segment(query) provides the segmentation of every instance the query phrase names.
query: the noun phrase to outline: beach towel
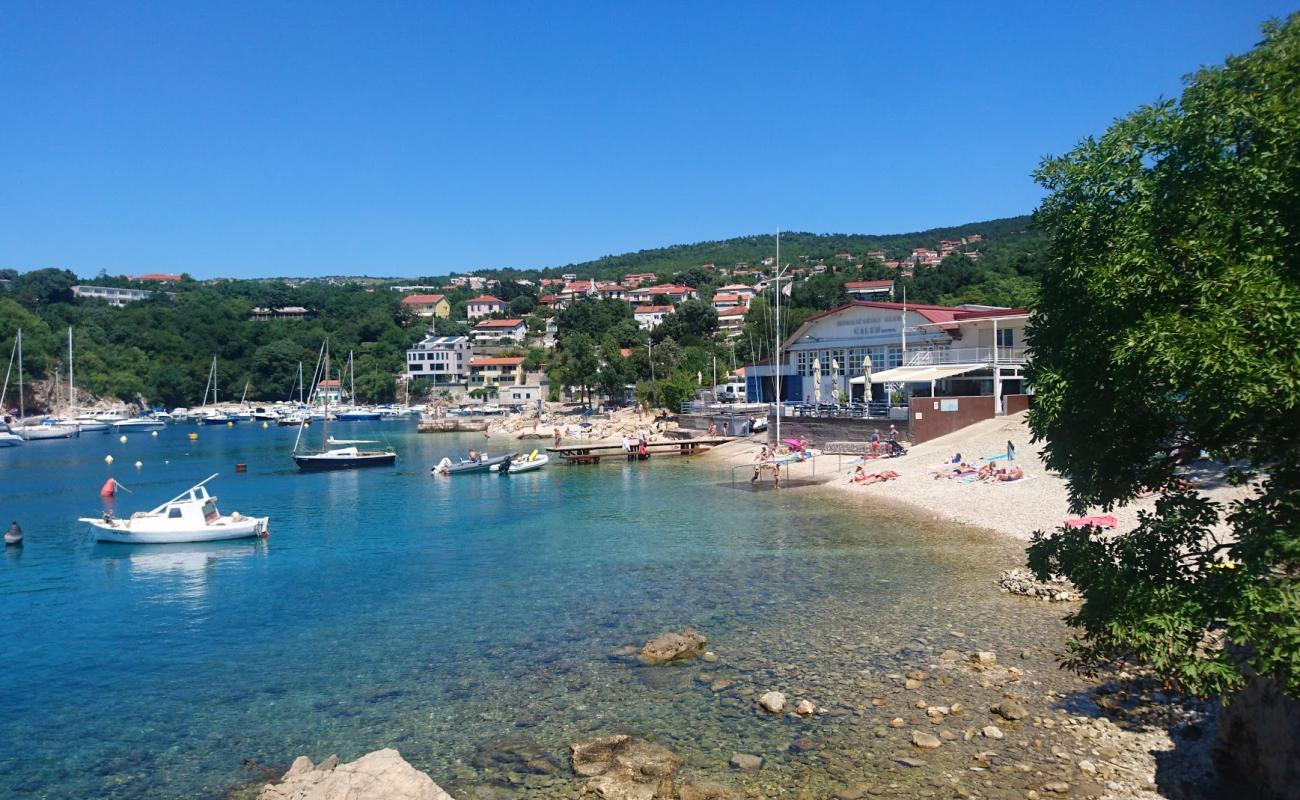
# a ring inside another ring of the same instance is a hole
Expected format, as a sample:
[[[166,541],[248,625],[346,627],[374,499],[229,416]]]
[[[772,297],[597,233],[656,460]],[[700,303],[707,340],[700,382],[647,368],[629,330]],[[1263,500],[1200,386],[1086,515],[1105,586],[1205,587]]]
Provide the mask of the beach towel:
[[[981,460],[986,461],[990,461],[1007,460],[1008,457],[1006,453],[994,455],[981,457]]]
[[[1065,526],[1071,528],[1078,528],[1088,526],[1095,526],[1103,528],[1113,528],[1117,526],[1117,519],[1111,515],[1101,515],[1097,516],[1090,516],[1068,519],[1063,522]]]

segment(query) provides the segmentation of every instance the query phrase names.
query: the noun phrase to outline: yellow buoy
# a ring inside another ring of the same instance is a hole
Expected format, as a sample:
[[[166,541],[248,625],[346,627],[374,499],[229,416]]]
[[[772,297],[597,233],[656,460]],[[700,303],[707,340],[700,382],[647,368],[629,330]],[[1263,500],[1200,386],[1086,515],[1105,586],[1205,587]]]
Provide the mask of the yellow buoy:
[[[140,469],[142,466],[142,462],[138,460],[134,463],[134,465],[136,469]]]
[[[112,464],[114,460],[113,456],[110,454],[111,455],[106,455],[104,459],[105,463],[110,464]]]
[[[226,423],[227,427],[233,427],[233,421],[229,421]]]
[[[119,442],[124,443],[128,442],[127,441],[127,435],[123,435],[119,437]]]
[[[261,426],[263,429],[267,429],[269,424],[265,421],[263,421]]]
[[[197,433],[192,432],[188,434],[188,438],[191,440],[197,440],[199,437]]]

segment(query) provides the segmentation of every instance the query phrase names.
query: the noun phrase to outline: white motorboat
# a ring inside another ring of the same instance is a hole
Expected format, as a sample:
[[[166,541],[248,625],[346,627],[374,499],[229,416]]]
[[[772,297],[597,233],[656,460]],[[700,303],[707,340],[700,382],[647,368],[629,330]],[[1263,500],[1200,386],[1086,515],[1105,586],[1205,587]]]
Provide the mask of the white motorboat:
[[[23,443],[23,438],[10,431],[7,425],[0,423],[0,448],[19,446]]]
[[[78,427],[84,433],[97,432],[105,433],[110,430],[110,423],[91,414],[87,413],[71,418],[61,418],[58,423],[60,424]]]
[[[166,429],[166,423],[162,420],[151,417],[139,417],[113,422],[114,429],[120,432],[137,431],[160,431]]]
[[[207,492],[205,484],[215,478],[215,474],[172,499],[148,512],[137,512],[127,519],[117,519],[108,514],[101,517],[79,518],[92,526],[97,541],[133,544],[163,544],[213,541],[268,536],[269,517],[247,517],[237,512],[224,516],[216,508],[216,498]]]

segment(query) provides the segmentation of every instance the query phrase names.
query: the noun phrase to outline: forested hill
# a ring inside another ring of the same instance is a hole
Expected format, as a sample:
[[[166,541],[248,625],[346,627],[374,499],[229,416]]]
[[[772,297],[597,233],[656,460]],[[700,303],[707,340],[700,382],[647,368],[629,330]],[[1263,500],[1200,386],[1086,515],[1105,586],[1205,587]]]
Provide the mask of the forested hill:
[[[868,234],[781,232],[781,261],[797,264],[800,260],[833,259],[837,253],[848,252],[861,257],[865,252],[883,250],[890,260],[910,255],[913,248],[935,246],[940,240],[957,240],[975,235],[984,237],[980,249],[990,246],[1000,247],[1012,239],[1032,248],[1040,243],[1042,237],[1031,229],[1031,217],[1024,215],[1014,217],[906,233],[877,235]],[[556,277],[565,273],[614,280],[631,273],[650,272],[665,277],[708,263],[729,268],[740,262],[755,265],[764,258],[775,256],[776,236],[772,233],[648,249],[540,270],[545,277]]]

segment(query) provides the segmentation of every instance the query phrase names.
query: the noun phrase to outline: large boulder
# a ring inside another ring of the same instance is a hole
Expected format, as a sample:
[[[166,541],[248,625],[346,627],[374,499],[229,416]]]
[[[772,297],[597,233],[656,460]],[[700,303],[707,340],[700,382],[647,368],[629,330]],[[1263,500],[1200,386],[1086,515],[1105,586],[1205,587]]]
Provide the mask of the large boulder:
[[[605,800],[648,800],[673,797],[673,780],[682,763],[682,759],[666,747],[634,738],[625,734],[616,734],[583,741],[570,746],[571,765],[576,775],[589,778],[585,788]]]
[[[643,664],[664,664],[696,657],[702,654],[707,643],[706,637],[691,628],[678,632],[664,633],[646,642],[640,652],[639,659]]]
[[[1255,677],[1226,703],[1220,713],[1214,756],[1225,784],[1240,788],[1242,795],[1267,800],[1293,800],[1300,797],[1300,701],[1286,695],[1275,681]]]
[[[267,784],[258,795],[258,800],[454,800],[427,775],[415,769],[394,749],[383,749],[368,754],[350,763],[339,763],[335,756],[315,766],[306,756],[300,756],[277,784]]]

